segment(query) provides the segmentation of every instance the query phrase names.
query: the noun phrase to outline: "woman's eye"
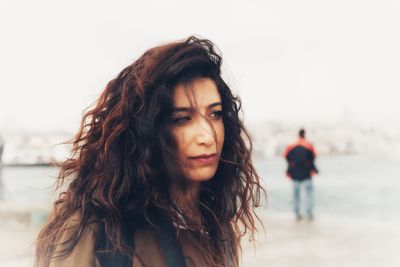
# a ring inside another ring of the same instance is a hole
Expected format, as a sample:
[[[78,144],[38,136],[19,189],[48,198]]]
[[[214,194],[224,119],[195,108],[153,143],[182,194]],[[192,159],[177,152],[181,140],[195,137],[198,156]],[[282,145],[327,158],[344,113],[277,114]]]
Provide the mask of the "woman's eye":
[[[211,113],[211,116],[215,118],[221,118],[222,116],[222,111],[215,111]]]
[[[176,118],[175,118],[172,120],[173,124],[179,125],[183,124],[191,119],[188,117],[178,117]]]

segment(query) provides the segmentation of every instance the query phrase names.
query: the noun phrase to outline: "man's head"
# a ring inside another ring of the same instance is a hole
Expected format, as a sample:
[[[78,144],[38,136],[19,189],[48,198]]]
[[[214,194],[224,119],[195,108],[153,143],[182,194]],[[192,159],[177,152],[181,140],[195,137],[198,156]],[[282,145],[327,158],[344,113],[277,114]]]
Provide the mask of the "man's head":
[[[301,138],[305,138],[305,131],[303,128],[299,130],[299,137]]]

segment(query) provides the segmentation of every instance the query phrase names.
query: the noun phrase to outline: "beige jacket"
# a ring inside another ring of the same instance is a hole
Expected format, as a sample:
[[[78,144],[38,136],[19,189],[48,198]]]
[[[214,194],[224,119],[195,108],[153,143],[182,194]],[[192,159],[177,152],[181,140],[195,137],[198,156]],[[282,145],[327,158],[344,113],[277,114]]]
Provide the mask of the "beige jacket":
[[[71,253],[67,257],[55,259],[51,261],[49,267],[99,267],[100,265],[94,253],[95,240],[96,240],[97,225],[91,225],[85,229],[80,240]],[[167,267],[164,256],[157,242],[155,233],[150,229],[135,230],[134,241],[134,249],[136,254],[133,258],[133,267]],[[194,244],[192,234],[186,230],[182,230],[179,236],[178,242],[180,245],[188,267],[203,267],[207,265],[203,257],[200,252],[199,247]],[[68,239],[72,233],[65,230],[57,239],[58,243],[62,242]],[[72,226],[76,222],[76,218],[66,223],[66,227]],[[61,249],[56,247],[56,253]]]

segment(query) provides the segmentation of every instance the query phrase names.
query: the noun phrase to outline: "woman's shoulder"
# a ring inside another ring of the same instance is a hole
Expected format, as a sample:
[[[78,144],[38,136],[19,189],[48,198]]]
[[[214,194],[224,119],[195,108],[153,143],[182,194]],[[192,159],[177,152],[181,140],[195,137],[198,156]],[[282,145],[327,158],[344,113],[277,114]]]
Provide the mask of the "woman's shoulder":
[[[96,221],[94,216],[90,216],[86,221],[82,220],[83,217],[81,212],[80,211],[76,211],[73,213],[68,217],[66,219],[62,225],[59,232],[59,238],[64,235],[68,236],[73,234],[76,230],[80,229],[78,233],[74,233],[77,234],[82,234],[86,233],[86,235],[94,235],[97,233],[98,229],[98,222]]]
[[[75,212],[68,218],[67,218],[58,232],[55,241],[56,246],[54,250],[53,259],[50,263],[49,267],[67,267],[74,266],[91,267],[96,266],[96,262],[94,254],[95,245],[98,228],[98,224],[93,219],[82,225],[82,217],[80,212]]]

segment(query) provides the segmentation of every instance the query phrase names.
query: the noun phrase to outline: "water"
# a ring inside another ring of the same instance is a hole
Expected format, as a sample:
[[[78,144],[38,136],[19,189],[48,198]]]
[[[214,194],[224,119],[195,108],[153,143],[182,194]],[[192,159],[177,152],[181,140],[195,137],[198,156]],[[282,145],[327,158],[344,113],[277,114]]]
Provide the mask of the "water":
[[[400,201],[400,161],[368,157],[341,156],[320,158],[316,161],[321,173],[314,178],[316,205],[316,214],[344,217],[372,219],[386,221],[400,221],[400,211],[399,207]],[[3,181],[5,188],[5,200],[16,203],[47,204],[57,196],[51,194],[56,177],[58,173],[58,169],[51,167],[4,167],[3,172]],[[254,162],[267,190],[268,196],[267,209],[276,212],[291,212],[291,181],[285,176],[286,162],[280,158]]]
[[[314,178],[316,207],[316,214],[339,217],[388,221],[400,221],[400,210],[398,205],[400,204],[400,161],[368,157],[340,156],[342,157],[327,157],[318,159],[316,163],[321,173]],[[274,159],[263,162],[257,162],[256,165],[263,181],[266,185],[268,196],[268,201],[267,208],[274,211],[287,212],[292,212],[291,201],[291,182],[285,175],[286,162],[282,159]]]
[[[4,167],[2,175],[3,176],[4,192],[5,201],[20,204],[34,204],[40,205],[42,204],[47,205],[56,198],[53,193],[54,185],[58,173],[58,168],[52,167]]]

